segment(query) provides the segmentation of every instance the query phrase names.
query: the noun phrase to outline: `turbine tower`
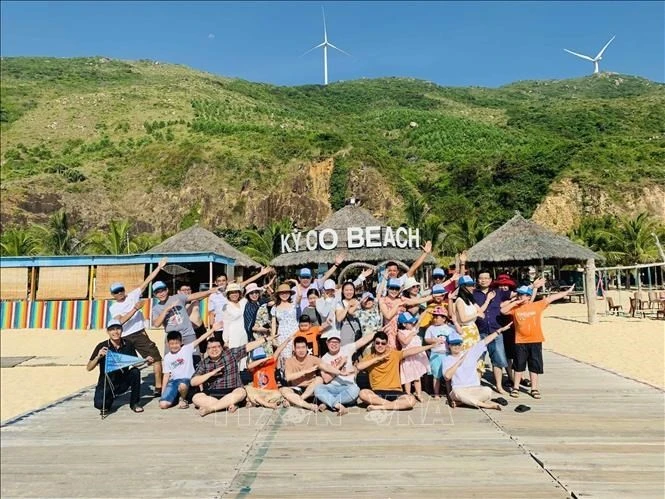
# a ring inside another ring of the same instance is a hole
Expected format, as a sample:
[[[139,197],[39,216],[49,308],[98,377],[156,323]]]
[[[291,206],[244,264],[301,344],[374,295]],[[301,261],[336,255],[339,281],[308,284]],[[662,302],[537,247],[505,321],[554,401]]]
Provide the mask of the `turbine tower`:
[[[314,50],[319,48],[323,48],[324,74],[324,85],[328,85],[328,49],[329,47],[338,51],[348,56],[351,55],[337,47],[328,41],[325,17],[325,12],[322,6],[323,23],[324,31],[324,38],[323,42],[307,51],[302,56],[306,55]]]
[[[594,63],[594,74],[599,73],[599,62],[602,58],[604,52],[613,40],[614,40],[615,36],[613,36],[594,58],[565,49],[563,50],[571,54]]]

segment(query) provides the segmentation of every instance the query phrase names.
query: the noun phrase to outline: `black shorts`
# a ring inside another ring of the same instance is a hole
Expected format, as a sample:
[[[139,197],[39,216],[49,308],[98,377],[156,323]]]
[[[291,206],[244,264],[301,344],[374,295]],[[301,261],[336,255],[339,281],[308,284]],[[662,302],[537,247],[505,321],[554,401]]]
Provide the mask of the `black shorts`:
[[[515,332],[512,328],[502,333],[505,353],[508,360],[515,360]]]
[[[394,401],[406,394],[402,391],[392,390],[378,390],[373,392],[381,398],[388,401]]]
[[[517,372],[524,372],[528,364],[529,373],[542,374],[543,372],[542,343],[523,343],[521,344],[515,344],[515,355],[513,369]]]
[[[204,394],[215,398],[220,399],[229,394],[233,392],[236,388],[229,388],[225,389],[218,389],[204,390],[203,392]]]
[[[151,356],[155,362],[162,360],[162,357],[156,345],[147,334],[145,330],[141,330],[131,334],[123,338],[126,342],[133,346],[138,353],[144,358]]]

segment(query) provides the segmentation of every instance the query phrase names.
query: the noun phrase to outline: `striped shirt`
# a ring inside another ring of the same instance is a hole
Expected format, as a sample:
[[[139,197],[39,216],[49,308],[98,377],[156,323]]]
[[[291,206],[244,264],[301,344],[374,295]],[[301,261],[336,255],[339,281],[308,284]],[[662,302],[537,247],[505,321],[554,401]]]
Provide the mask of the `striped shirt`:
[[[216,361],[209,358],[204,359],[199,363],[194,376],[206,374],[220,367],[224,368],[218,375],[214,376],[204,383],[203,388],[205,392],[212,390],[234,389],[243,386],[238,367],[238,362],[248,354],[244,346],[233,348],[225,348],[222,352],[221,356]]]

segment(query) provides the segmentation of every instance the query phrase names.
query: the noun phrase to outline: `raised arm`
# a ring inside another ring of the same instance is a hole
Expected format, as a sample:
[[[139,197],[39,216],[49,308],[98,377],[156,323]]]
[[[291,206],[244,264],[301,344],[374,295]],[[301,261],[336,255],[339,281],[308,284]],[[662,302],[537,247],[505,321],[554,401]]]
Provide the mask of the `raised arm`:
[[[335,258],[334,262],[326,272],[321,278],[317,280],[317,286],[319,289],[322,288],[324,281],[332,277],[342,263],[344,259],[344,253],[339,253]]]
[[[287,347],[290,342],[292,342],[295,337],[295,336],[299,334],[299,330],[297,330],[289,336],[285,341],[280,344],[274,352],[272,357],[275,359],[278,359],[283,350]]]
[[[464,360],[466,355],[465,351],[460,357],[451,367],[446,370],[444,374],[444,378],[448,381],[452,380],[453,377],[456,371],[462,363]]]
[[[126,314],[122,314],[114,317],[114,319],[120,320],[121,324],[124,324],[132,318],[136,313],[138,311],[142,308],[142,305],[143,301],[139,300]]]
[[[426,303],[432,300],[434,298],[430,295],[426,295],[428,296],[423,296],[416,298],[402,298],[402,304],[409,306],[420,305],[418,304]]]
[[[487,345],[496,339],[499,335],[508,330],[512,326],[513,322],[511,320],[511,322],[497,330],[492,333],[483,339],[480,341],[482,341]]]
[[[194,341],[192,343],[194,349],[197,346],[202,342],[206,340],[216,331],[220,328],[221,328],[222,324],[221,322],[217,322],[219,323],[214,323],[208,331]]]
[[[500,308],[501,314],[505,315],[509,315],[510,311],[516,307],[519,303],[516,296],[512,296],[510,299],[501,303]]]
[[[415,355],[419,353],[427,351],[435,347],[437,345],[433,344],[429,344],[429,345],[422,346],[409,348],[405,350],[402,351],[403,358],[404,358]]]
[[[213,287],[208,290],[202,291],[188,295],[186,297],[186,302],[190,302],[203,299],[211,295],[216,292],[220,288],[218,287]]]
[[[246,352],[250,352],[255,349],[263,345],[267,342],[267,337],[263,337],[258,339],[251,342],[248,342],[245,346]]]
[[[537,291],[540,287],[544,287],[546,280],[542,277],[535,280],[534,281],[531,286],[532,290],[532,293],[530,301],[533,302],[535,301],[537,293]]]
[[[432,251],[432,241],[427,241],[424,246],[422,254],[414,262],[409,269],[406,274],[409,277],[413,277],[418,269],[425,261],[427,257]]]
[[[575,288],[575,284],[574,283],[571,287],[564,291],[548,296],[544,299],[545,302],[549,304],[553,302],[563,298],[571,294]]]
[[[161,327],[166,317],[171,310],[180,304],[176,301],[172,301],[172,302],[165,306],[163,311],[153,320],[153,326],[157,327]]]
[[[383,355],[371,357],[371,358],[357,362],[356,366],[356,370],[359,371],[364,370],[387,359],[389,357],[390,351],[386,351]]]
[[[240,283],[240,286],[244,287],[248,284],[255,281],[264,276],[269,274],[275,270],[273,268],[268,266],[269,267],[264,267],[257,273],[249,278],[245,280]]]
[[[356,351],[360,349],[365,347],[368,344],[373,341],[373,335],[369,334],[363,336],[359,339],[354,342],[354,347]]]
[[[157,266],[147,277],[140,286],[141,293],[143,293],[149,284],[156,278],[159,273],[165,266],[169,258],[165,257],[158,262]]]

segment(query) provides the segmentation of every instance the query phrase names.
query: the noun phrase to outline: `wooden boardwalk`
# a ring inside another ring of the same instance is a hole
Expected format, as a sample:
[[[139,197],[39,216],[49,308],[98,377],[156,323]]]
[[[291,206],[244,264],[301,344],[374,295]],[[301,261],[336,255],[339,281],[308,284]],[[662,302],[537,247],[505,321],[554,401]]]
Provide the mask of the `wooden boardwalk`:
[[[193,410],[159,410],[155,400],[149,402],[143,415],[131,413],[126,405],[102,422],[93,408],[91,391],[4,426],[1,435],[1,497],[284,497],[319,498],[374,497],[378,498],[453,497],[557,498],[574,497],[664,497],[664,396],[660,390],[551,353],[546,353],[541,401],[534,400],[524,393],[501,412],[450,408],[439,402],[428,402],[410,413],[374,414],[355,408],[349,416],[312,415],[298,409],[277,410],[241,409],[234,415],[219,414],[200,419]],[[531,406],[531,411],[519,415],[512,410],[519,402]]]

